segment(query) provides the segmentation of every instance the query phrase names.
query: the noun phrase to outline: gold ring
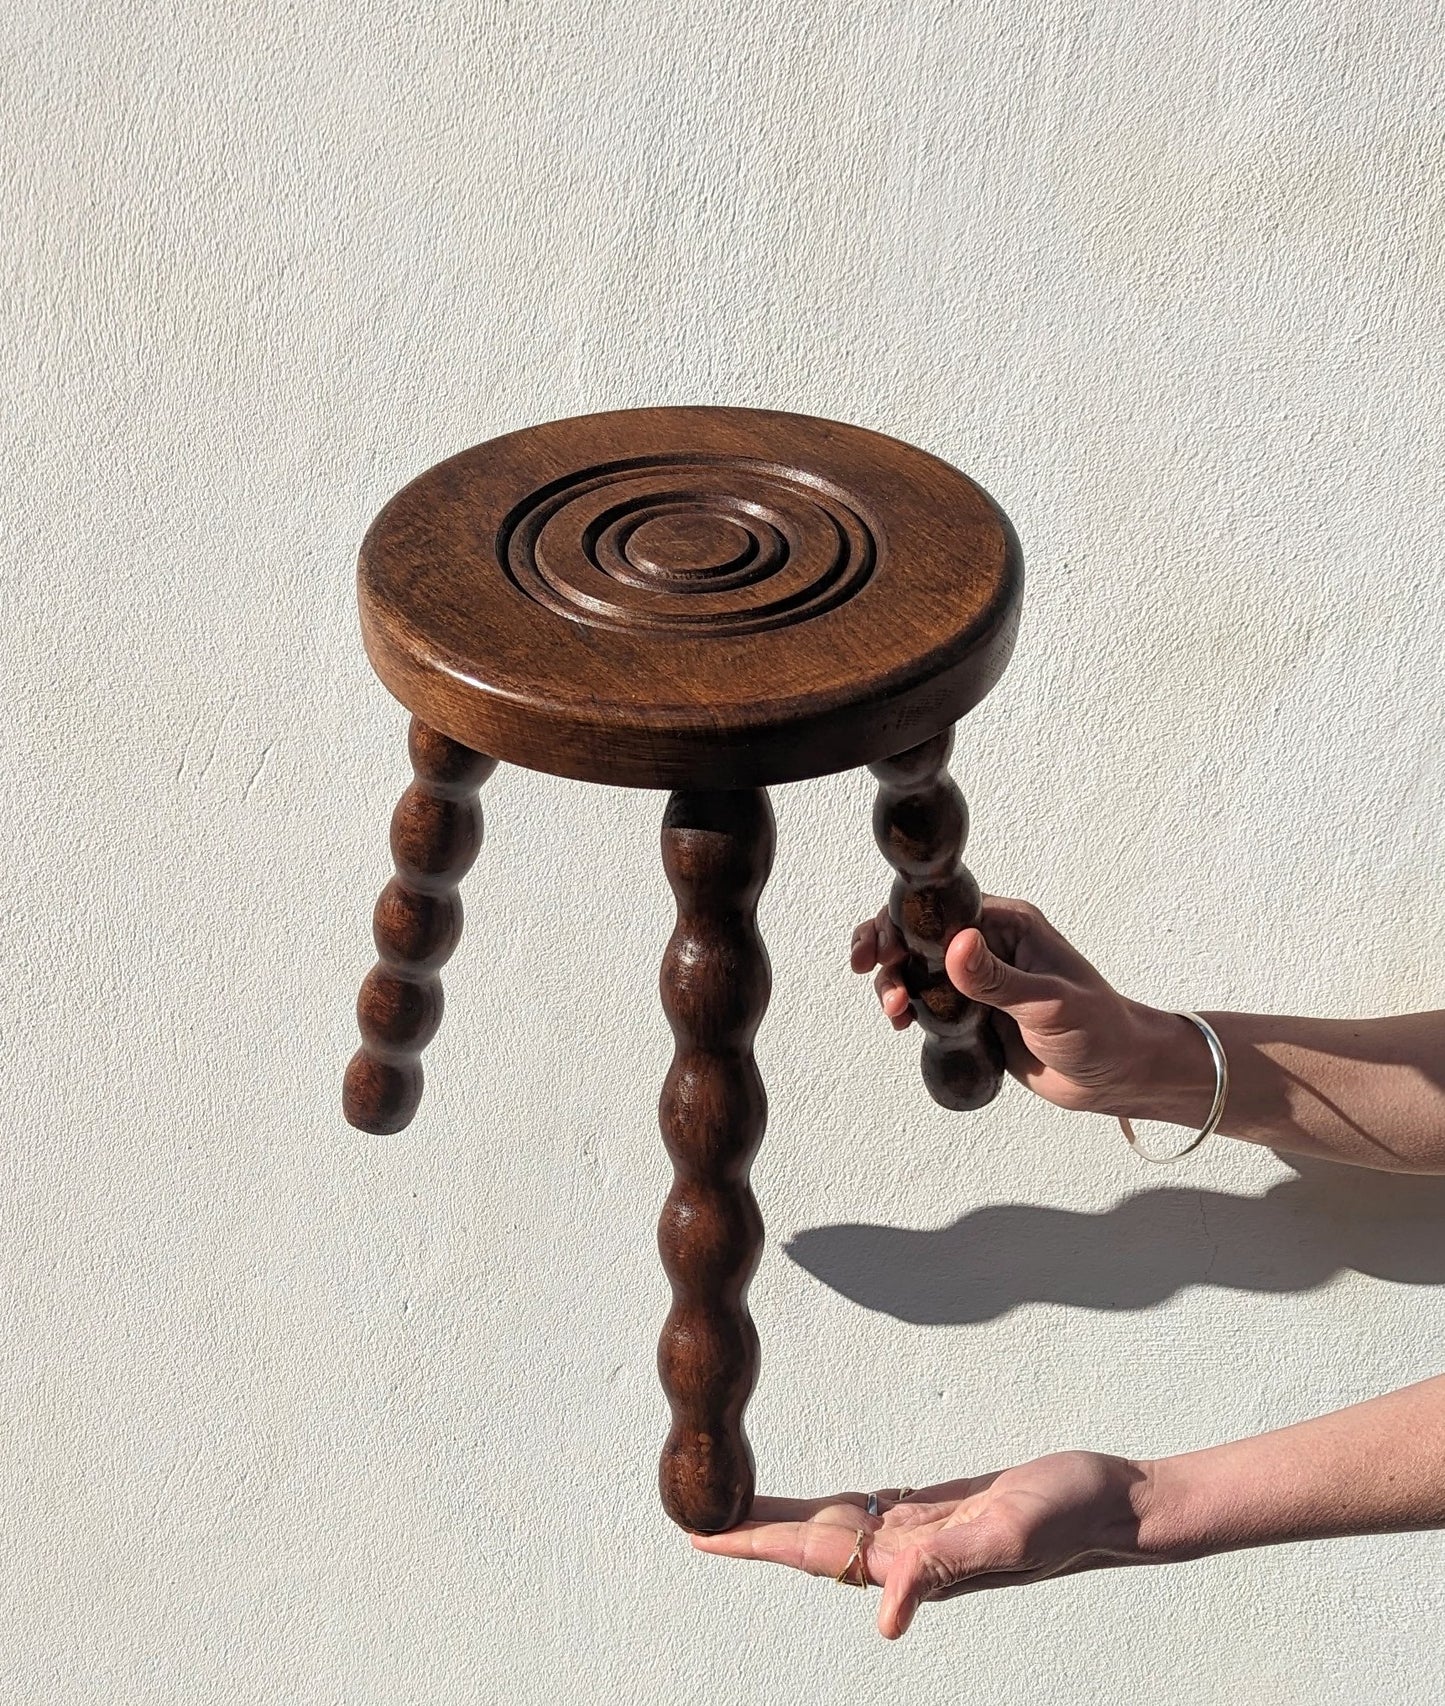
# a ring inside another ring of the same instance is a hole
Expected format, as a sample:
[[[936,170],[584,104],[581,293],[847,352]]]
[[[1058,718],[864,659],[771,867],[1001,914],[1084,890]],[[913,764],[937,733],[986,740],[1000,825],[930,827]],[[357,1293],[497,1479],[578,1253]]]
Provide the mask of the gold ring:
[[[854,1547],[847,1561],[835,1580],[840,1584],[858,1587],[866,1589],[870,1586],[864,1554],[864,1549],[869,1537],[867,1529],[858,1529],[856,1533]],[[856,1563],[858,1574],[856,1580],[851,1574]]]

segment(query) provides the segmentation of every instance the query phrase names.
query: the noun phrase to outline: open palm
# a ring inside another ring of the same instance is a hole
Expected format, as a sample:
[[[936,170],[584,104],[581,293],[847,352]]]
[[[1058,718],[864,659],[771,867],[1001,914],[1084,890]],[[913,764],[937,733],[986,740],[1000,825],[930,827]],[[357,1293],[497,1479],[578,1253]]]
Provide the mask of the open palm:
[[[1090,1452],[1066,1452],[1047,1456],[1013,1469],[939,1484],[900,1497],[897,1489],[876,1494],[879,1516],[868,1515],[866,1495],[850,1492],[819,1500],[757,1498],[749,1520],[724,1534],[691,1537],[694,1547],[717,1555],[781,1563],[814,1575],[839,1578],[853,1554],[861,1530],[863,1563],[869,1582],[884,1589],[877,1616],[879,1631],[890,1640],[905,1633],[920,1603],[1107,1565],[1144,1562],[1137,1549],[1140,1516],[1149,1481],[1143,1468],[1124,1459]]]

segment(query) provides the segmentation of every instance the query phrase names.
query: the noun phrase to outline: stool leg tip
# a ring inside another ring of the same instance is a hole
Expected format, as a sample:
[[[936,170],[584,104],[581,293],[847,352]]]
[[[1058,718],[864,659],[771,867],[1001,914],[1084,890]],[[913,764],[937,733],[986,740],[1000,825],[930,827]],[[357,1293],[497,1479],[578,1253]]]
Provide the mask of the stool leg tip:
[[[394,1135],[409,1125],[419,1106],[423,1087],[423,1072],[420,1062],[402,1066],[382,1061],[362,1050],[353,1057],[346,1070],[342,1102],[344,1117],[356,1129],[374,1135]]]

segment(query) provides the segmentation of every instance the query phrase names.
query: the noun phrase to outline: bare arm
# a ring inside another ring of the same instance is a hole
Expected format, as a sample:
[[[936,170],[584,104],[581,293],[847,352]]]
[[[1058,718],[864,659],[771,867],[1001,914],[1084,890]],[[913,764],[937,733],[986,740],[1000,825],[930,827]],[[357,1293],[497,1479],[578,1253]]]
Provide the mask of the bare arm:
[[[1445,1375],[1385,1396],[1260,1436],[1154,1461],[1075,1450],[909,1493],[840,1494],[824,1500],[757,1499],[750,1521],[725,1534],[693,1538],[699,1550],[768,1561],[882,1586],[877,1626],[890,1639],[905,1632],[920,1603],[1102,1567],[1168,1562],[1285,1541],[1445,1526]],[[989,898],[979,928],[961,932],[947,949],[947,971],[957,988],[992,1008],[1011,1073],[1035,1093],[1063,1108],[1200,1125],[1213,1099],[1215,1079],[1207,1044],[1191,1021],[1122,997],[1031,905]],[[1445,1174],[1445,1012],[1353,1021],[1209,1013],[1230,1061],[1231,1085],[1222,1131],[1245,1140],[1373,1168]],[[884,1012],[899,1030],[910,1023],[901,974],[904,955],[884,915],[857,928],[851,955],[855,971],[872,971]]]
[[[1146,1561],[1170,1561],[1258,1544],[1445,1527],[1445,1376],[1438,1377],[1277,1431],[1148,1464],[1140,1548]]]
[[[963,992],[994,1008],[1010,1071],[1026,1086],[1060,1107],[1198,1126],[1206,1117],[1214,1089],[1214,1069],[1204,1039],[1189,1021],[1122,996],[1036,909],[1024,902],[988,897],[979,929],[963,931],[949,944],[948,975]],[[1208,1013],[1230,1061],[1231,1088],[1220,1131],[1243,1140],[1355,1165],[1400,1172],[1445,1173],[1445,1010],[1357,1020]],[[875,982],[885,1013],[899,1029],[909,1023],[900,972],[902,953],[884,914],[855,931],[852,959],[857,971],[879,967]]]
[[[1445,1173],[1445,1011],[1356,1020],[1269,1017],[1234,1013],[1206,1013],[1223,1043],[1230,1065],[1231,1091],[1221,1131],[1247,1141],[1365,1167],[1404,1172]],[[1203,1123],[1213,1094],[1214,1072],[1199,1036],[1178,1038],[1179,1020],[1155,1014],[1163,1036],[1174,1039],[1173,1052],[1161,1051],[1154,1081],[1143,1080],[1133,1092],[1134,1117],[1156,1118],[1186,1125]]]
[[[907,1629],[920,1603],[1105,1567],[1173,1562],[1235,1549],[1298,1540],[1445,1526],[1445,1376],[1275,1432],[1179,1456],[1143,1461],[1079,1451],[1053,1454],[999,1473],[965,1478],[898,1496],[896,1491],[878,1495],[879,1515],[869,1515],[863,1494],[845,1493],[818,1500],[758,1499],[752,1520],[727,1533],[693,1539],[700,1551],[781,1563],[818,1575],[839,1575],[863,1532],[862,1561],[869,1581],[883,1588],[877,1616],[880,1633],[894,1639]]]

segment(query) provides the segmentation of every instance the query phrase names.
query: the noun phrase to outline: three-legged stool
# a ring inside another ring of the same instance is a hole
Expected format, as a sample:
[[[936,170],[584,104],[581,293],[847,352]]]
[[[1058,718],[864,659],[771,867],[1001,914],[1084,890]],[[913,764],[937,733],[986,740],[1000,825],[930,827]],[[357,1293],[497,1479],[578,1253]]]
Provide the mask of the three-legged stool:
[[[924,1034],[923,1075],[932,1097],[949,1108],[980,1108],[997,1091],[1002,1061],[986,1012],[958,995],[942,970],[945,944],[979,916],[979,888],[959,861],[968,826],[964,800],[946,771],[954,724],[1001,676],[1015,639],[1022,585],[1021,552],[1005,515],[958,470],[908,445],[853,426],[782,413],[735,409],[661,408],[577,417],[509,434],[444,461],[405,487],[380,513],[362,544],[358,589],[367,654],[385,686],[413,713],[410,747],[415,774],[391,821],[395,875],[374,910],[378,962],[363,984],[357,1009],[363,1044],[345,1074],[345,1115],[374,1134],[400,1131],[416,1112],[424,1082],[419,1057],[443,1014],[439,970],[457,945],[463,917],[457,887],[482,842],[478,790],[500,760],[586,781],[671,790],[662,818],[662,859],[678,912],[661,968],[661,1000],[677,1045],[659,1104],[663,1138],[676,1171],[657,1234],[674,1299],[659,1344],[659,1373],[673,1415],[659,1474],[666,1513],[691,1531],[721,1531],[745,1517],[753,1494],[753,1466],[741,1419],[758,1372],[758,1339],[745,1300],[764,1234],[747,1173],[764,1131],[767,1102],[751,1046],[770,993],[770,967],[754,918],[774,849],[768,786],[867,764],[879,781],[873,833],[896,874],[889,907],[909,952],[905,978]]]

